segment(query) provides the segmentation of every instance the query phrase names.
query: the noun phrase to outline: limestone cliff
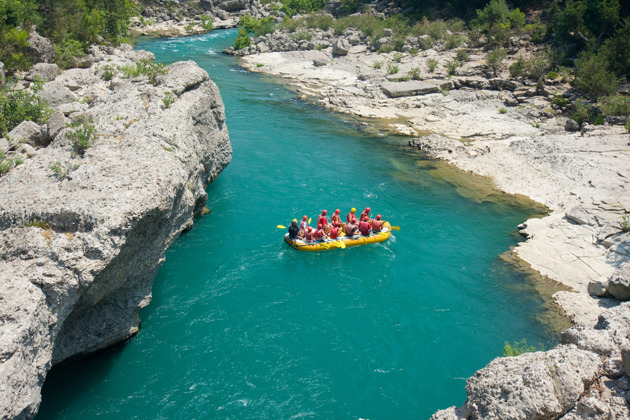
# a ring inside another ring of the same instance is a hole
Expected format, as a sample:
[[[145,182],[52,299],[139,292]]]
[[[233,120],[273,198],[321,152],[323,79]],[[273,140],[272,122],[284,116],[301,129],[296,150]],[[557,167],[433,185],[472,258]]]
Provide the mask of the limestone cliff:
[[[115,51],[94,49],[92,53],[97,63],[89,69],[75,69],[63,73],[45,86],[44,93],[50,99],[59,98],[56,114],[42,132],[48,134],[57,121],[69,121],[81,116],[92,119],[97,135],[95,142],[82,156],[72,152],[71,129],[62,125],[49,146],[32,150],[31,156],[0,179],[0,418],[28,418],[37,413],[42,385],[50,366],[73,356],[95,351],[132,336],[139,328],[139,310],[150,302],[153,278],[164,259],[165,251],[182,231],[192,226],[194,216],[201,211],[207,199],[206,188],[230,161],[232,152],[225,120],[224,108],[218,89],[206,72],[192,62],[176,62],[152,83],[142,76],[127,80],[103,76],[113,67],[148,57],[149,53],[136,53],[129,47]],[[56,166],[61,169],[57,174],[50,168]]]

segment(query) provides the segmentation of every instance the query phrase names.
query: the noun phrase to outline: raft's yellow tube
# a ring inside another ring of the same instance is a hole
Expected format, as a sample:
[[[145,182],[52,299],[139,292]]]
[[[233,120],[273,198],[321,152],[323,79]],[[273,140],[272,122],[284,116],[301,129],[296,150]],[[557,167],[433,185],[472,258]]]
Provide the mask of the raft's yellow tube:
[[[323,242],[308,242],[301,240],[293,240],[289,239],[288,234],[285,234],[284,239],[289,245],[295,249],[302,251],[326,251],[341,248],[340,240],[344,243],[346,247],[358,246],[373,243],[378,243],[386,241],[391,236],[391,227],[389,222],[385,221],[384,220],[381,232],[377,233],[373,233],[368,236],[359,235],[350,237],[345,236],[341,236],[336,240],[327,239]]]

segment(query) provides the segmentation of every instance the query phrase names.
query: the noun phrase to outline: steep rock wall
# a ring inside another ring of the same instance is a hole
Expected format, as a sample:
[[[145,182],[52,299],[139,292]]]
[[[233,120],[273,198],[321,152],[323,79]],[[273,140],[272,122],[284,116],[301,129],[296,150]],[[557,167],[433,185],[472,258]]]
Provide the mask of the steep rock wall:
[[[125,48],[114,52],[93,51],[101,61],[91,68],[64,72],[53,82],[70,88],[79,97],[89,98],[91,102],[64,103],[58,108],[72,120],[79,113],[92,119],[97,133],[96,143],[81,156],[72,153],[72,143],[68,134],[72,129],[64,128],[48,147],[37,150],[35,155],[0,179],[0,418],[30,418],[36,414],[41,398],[41,387],[51,366],[70,357],[95,351],[132,336],[139,328],[139,310],[150,302],[153,278],[164,259],[165,251],[182,231],[191,227],[194,215],[200,212],[207,200],[206,187],[230,161],[232,152],[225,120],[224,108],[218,89],[206,72],[192,62],[180,62],[169,66],[167,74],[158,77],[154,86],[145,78],[103,80],[104,66],[129,63],[146,56]],[[58,164],[67,173],[62,177],[56,175],[50,167]],[[175,102],[168,105],[163,101],[170,91]]]

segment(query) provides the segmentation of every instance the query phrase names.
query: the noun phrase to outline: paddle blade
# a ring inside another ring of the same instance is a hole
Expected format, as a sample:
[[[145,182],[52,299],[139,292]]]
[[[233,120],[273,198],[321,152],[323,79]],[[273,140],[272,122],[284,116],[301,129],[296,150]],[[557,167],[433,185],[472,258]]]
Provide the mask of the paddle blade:
[[[325,249],[329,249],[330,247],[328,244],[324,243],[322,243],[322,245]]]
[[[282,229],[286,229],[286,227],[282,225],[277,225],[277,228]]]
[[[400,230],[400,226],[391,226],[391,229],[394,230],[398,231]]]
[[[346,247],[345,243],[343,241],[339,241],[339,244],[340,248],[345,249]]]
[[[311,223],[312,218],[309,218],[308,221],[309,226]]]

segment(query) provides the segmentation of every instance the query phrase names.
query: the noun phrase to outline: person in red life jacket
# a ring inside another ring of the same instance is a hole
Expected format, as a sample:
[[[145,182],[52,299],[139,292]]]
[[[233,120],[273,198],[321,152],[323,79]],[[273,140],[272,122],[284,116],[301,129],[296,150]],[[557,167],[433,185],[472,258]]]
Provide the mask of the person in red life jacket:
[[[326,235],[324,230],[322,224],[318,224],[318,226],[316,230],[314,231],[313,235],[315,240],[320,241],[320,242],[324,240],[325,235]]]
[[[308,225],[307,217],[308,216],[304,215],[301,222],[299,226],[302,234],[303,235],[306,233]]]
[[[334,221],[336,222],[333,222],[329,235],[330,239],[336,240],[338,238],[340,230],[339,226],[340,226],[338,221]]]
[[[371,228],[369,221],[369,217],[368,216],[364,216],[363,220],[359,223],[358,227],[361,234],[365,236],[369,236]]]
[[[341,223],[340,214],[340,210],[338,209],[336,209],[334,213],[331,216],[331,224],[333,224],[334,226],[335,222],[336,222],[340,224]]]
[[[353,218],[355,218],[355,215],[356,209],[354,208],[353,207],[347,215],[346,218],[347,223],[351,223]]]
[[[380,232],[382,229],[383,222],[381,220],[381,215],[377,215],[376,218],[376,219],[371,220],[371,225],[373,233],[374,232]]]
[[[345,231],[347,236],[352,236],[358,234],[358,228],[356,224],[357,221],[356,218],[352,218],[349,223],[346,224],[346,226]]]
[[[326,216],[327,214],[327,210],[324,209],[320,215],[318,216],[317,225],[322,224],[322,227],[326,227],[327,224],[328,226],[328,220]]]
[[[308,226],[306,231],[305,234],[305,240],[308,241],[312,242],[314,238],[313,233],[313,228],[310,226]]]
[[[359,218],[360,221],[363,221],[365,215],[366,216],[370,217],[369,216],[371,209],[368,207],[366,207],[364,211],[361,214]]]

